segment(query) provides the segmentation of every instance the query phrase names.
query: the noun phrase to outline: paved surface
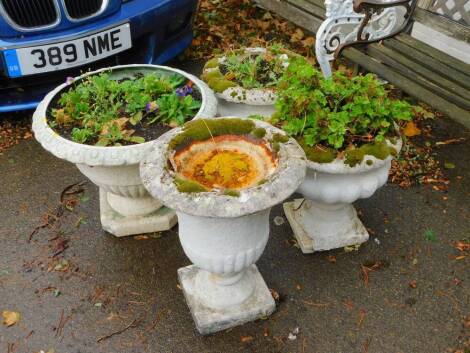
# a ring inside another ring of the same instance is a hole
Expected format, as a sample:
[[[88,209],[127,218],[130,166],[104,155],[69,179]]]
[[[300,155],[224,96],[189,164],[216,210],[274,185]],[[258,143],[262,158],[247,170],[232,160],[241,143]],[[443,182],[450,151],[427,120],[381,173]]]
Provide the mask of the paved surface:
[[[456,240],[469,240],[470,232],[470,147],[469,143],[443,146],[436,150],[441,161],[454,163],[456,168],[445,172],[451,181],[448,193],[436,191],[429,186],[403,190],[393,185],[386,185],[371,198],[357,203],[365,223],[372,232],[371,240],[357,251],[347,252],[339,250],[304,256],[293,244],[291,230],[287,222],[278,226],[271,222],[271,238],[258,266],[266,281],[280,296],[277,312],[267,320],[252,323],[207,337],[198,336],[177,283],[177,269],[190,263],[179,245],[177,229],[147,238],[116,238],[102,231],[99,222],[98,189],[90,183],[86,184],[84,194],[68,196],[71,211],[67,210],[49,227],[39,230],[28,243],[28,235],[56,209],[61,192],[66,186],[85,179],[74,166],[49,155],[33,140],[28,140],[6,151],[0,158],[1,185],[0,190],[0,311],[11,310],[21,313],[21,321],[10,328],[0,324],[0,352],[54,352],[58,353],[139,352],[210,353],[253,352],[311,352],[428,353],[449,352],[462,347],[469,336],[464,323],[470,312],[470,256],[458,259],[463,254],[452,246]],[[434,141],[470,135],[462,127],[445,118],[434,122]],[[273,208],[271,219],[283,215],[281,206]],[[361,265],[375,268],[365,280]],[[293,340],[287,338],[297,327],[300,331]],[[133,323],[124,333],[117,332]]]

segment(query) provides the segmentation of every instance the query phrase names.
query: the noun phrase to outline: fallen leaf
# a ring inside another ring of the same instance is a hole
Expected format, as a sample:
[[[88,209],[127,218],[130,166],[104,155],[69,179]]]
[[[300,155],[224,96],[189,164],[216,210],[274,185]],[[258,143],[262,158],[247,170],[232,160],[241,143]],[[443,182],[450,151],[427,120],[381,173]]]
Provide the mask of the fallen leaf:
[[[68,270],[70,266],[69,261],[65,259],[61,259],[54,267],[54,269],[55,271],[64,272]]]
[[[300,328],[298,327],[296,327],[293,331],[288,334],[288,339],[292,341],[297,339],[297,335],[298,336],[300,332]]]
[[[405,136],[410,137],[416,136],[421,134],[421,130],[417,127],[413,121],[411,121],[407,123],[403,131],[405,135]]]
[[[315,57],[314,56],[310,56],[306,58],[308,62],[312,65],[316,65],[317,63],[317,61]]]
[[[380,261],[375,261],[375,262],[368,264],[370,263],[365,264],[361,264],[361,266],[362,278],[366,287],[368,286],[369,282],[369,272],[375,271],[383,266],[383,263]]]
[[[252,342],[254,338],[252,337],[254,336],[241,336],[240,339],[241,342],[245,344],[248,343]]]
[[[353,245],[344,247],[344,250],[346,253],[354,251],[358,251],[360,248],[361,244],[357,244]]]
[[[273,19],[273,17],[270,12],[266,12],[263,16],[262,18],[265,20],[269,20]]]
[[[454,138],[456,139],[451,139],[443,141],[440,141],[436,142],[436,146],[452,144],[457,144],[462,142],[465,141],[465,138]]]
[[[465,251],[470,251],[470,242],[467,242],[459,241],[455,243],[455,248],[462,252]]]
[[[330,256],[327,256],[327,260],[331,263],[336,263],[337,261],[336,257],[332,255],[328,255]]]
[[[270,288],[272,289],[269,289],[273,298],[276,302],[279,302],[280,296],[278,292],[274,289]]]
[[[450,162],[445,162],[444,164],[444,168],[447,169],[453,169],[455,168],[455,164],[454,164]]]
[[[2,315],[3,317],[3,324],[8,327],[15,325],[20,319],[20,313],[12,311],[3,311]]]
[[[162,237],[162,233],[160,232],[156,232],[154,233],[150,233],[148,236],[153,239],[158,239]]]
[[[365,311],[367,310],[361,309],[359,313],[358,321],[357,325],[360,326],[361,326],[365,318],[367,312]]]
[[[314,45],[316,41],[314,37],[310,36],[308,37],[303,40],[302,39],[302,44],[306,47],[310,47]]]
[[[325,307],[329,305],[328,303],[316,303],[311,301],[305,300],[301,300],[301,302],[307,305],[315,307]]]
[[[299,28],[297,28],[295,32],[292,34],[290,42],[298,42],[304,38],[304,32]]]

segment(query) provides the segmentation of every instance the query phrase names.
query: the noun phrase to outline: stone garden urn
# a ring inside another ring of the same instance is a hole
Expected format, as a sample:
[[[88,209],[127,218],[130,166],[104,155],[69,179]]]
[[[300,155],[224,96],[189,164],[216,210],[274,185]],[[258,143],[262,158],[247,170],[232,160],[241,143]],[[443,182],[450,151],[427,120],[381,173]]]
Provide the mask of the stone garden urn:
[[[39,105],[34,113],[32,126],[35,137],[44,148],[57,157],[75,164],[81,172],[99,187],[100,205],[100,216],[103,229],[116,236],[123,236],[167,230],[174,226],[177,221],[174,211],[162,206],[161,202],[157,199],[150,197],[143,185],[139,173],[139,164],[144,158],[152,147],[152,141],[135,145],[112,147],[103,147],[77,143],[60,136],[48,126],[47,118],[53,103],[62,92],[67,89],[68,84],[64,83],[49,93]],[[75,83],[88,75],[92,75],[109,70],[111,79],[119,79],[131,77],[137,74],[147,74],[156,72],[166,74],[177,73],[186,77],[194,83],[194,87],[199,90],[202,98],[202,105],[195,117],[205,116],[210,117],[215,116],[217,102],[212,92],[207,85],[195,77],[183,71],[164,66],[146,65],[126,65],[103,69],[88,73],[75,79]]]
[[[167,206],[176,210],[179,221],[179,238],[185,253],[194,264],[178,270],[179,281],[198,330],[202,334],[209,334],[270,315],[275,309],[275,303],[269,290],[255,264],[264,251],[269,235],[269,214],[272,207],[291,195],[302,182],[306,170],[304,153],[295,140],[283,137],[283,142],[276,142],[277,134],[284,134],[279,130],[266,123],[249,119],[221,118],[220,119],[194,120],[161,136],[154,144],[154,149],[141,164],[141,175],[145,186],[154,197],[160,200]]]
[[[369,233],[358,217],[352,203],[359,199],[371,197],[375,192],[387,182],[393,156],[389,155],[386,159],[382,160],[370,155],[365,155],[362,162],[352,167],[344,163],[344,159],[338,158],[329,163],[318,163],[311,161],[307,161],[307,175],[297,191],[306,198],[284,203],[284,210],[303,254],[361,244],[369,239]],[[388,143],[398,153],[401,149],[402,141],[398,140],[396,144]]]
[[[208,79],[209,86],[214,89],[218,104],[218,115],[221,116],[247,117],[251,115],[271,116],[275,110],[274,104],[277,98],[274,89],[270,88],[257,88],[247,89],[239,85],[234,86],[221,90],[211,84],[211,80]],[[256,47],[243,49],[244,54],[265,54],[267,49]],[[219,70],[218,66],[217,68],[207,63],[203,71],[203,78],[215,70]],[[288,66],[288,54],[281,54],[281,59],[285,60],[285,66]],[[219,64],[224,62],[227,58],[224,56],[217,58]]]

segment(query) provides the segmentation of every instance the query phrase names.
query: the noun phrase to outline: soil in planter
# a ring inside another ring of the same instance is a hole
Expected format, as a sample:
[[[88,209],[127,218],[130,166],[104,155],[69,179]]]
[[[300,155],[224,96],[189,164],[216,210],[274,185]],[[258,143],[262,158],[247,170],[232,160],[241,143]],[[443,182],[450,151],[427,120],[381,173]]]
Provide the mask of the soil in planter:
[[[173,128],[168,125],[159,123],[153,123],[153,124],[145,126],[141,124],[132,127],[133,130],[135,130],[133,136],[143,137],[147,143],[147,141],[151,141],[156,139]],[[71,136],[72,128],[68,127],[61,126],[57,126],[52,129],[66,139],[73,141]],[[122,141],[119,143],[123,146],[127,146],[137,144],[129,141]],[[95,145],[98,141],[98,136],[94,139],[86,143],[88,145]]]
[[[166,132],[170,130],[174,127],[164,123],[156,122],[149,124],[144,121],[135,125],[127,124],[126,128],[134,130],[132,136],[142,138],[147,142],[156,139]],[[62,89],[52,100],[46,113],[48,125],[57,133],[61,136],[69,140],[73,141],[72,136],[72,130],[78,126],[70,125],[60,125],[56,124],[52,127],[50,123],[52,121],[52,109],[60,109],[59,100],[62,95],[63,94],[73,89],[83,81],[78,81]],[[196,101],[202,102],[202,94],[198,88],[198,87],[193,84],[191,93],[188,94]],[[125,78],[117,81],[120,83],[130,80],[137,79],[144,77],[143,73],[136,73],[133,78]],[[115,146],[123,145],[124,146],[139,144],[137,142],[121,140]],[[83,144],[96,145],[100,137],[99,135]],[[123,108],[122,117],[126,117],[125,108]],[[192,119],[194,116],[187,116],[185,121]],[[182,83],[179,88],[185,86]]]

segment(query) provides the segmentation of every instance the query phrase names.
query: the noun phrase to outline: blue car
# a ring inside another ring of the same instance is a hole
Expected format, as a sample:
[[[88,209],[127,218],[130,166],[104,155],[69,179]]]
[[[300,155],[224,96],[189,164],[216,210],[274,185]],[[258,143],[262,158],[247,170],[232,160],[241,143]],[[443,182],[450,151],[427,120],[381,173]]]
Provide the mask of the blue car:
[[[138,63],[161,64],[171,59],[183,51],[192,42],[192,18],[197,8],[197,0],[0,0],[0,113],[35,108],[49,90],[61,83],[69,76],[76,76],[86,70],[121,64]]]

